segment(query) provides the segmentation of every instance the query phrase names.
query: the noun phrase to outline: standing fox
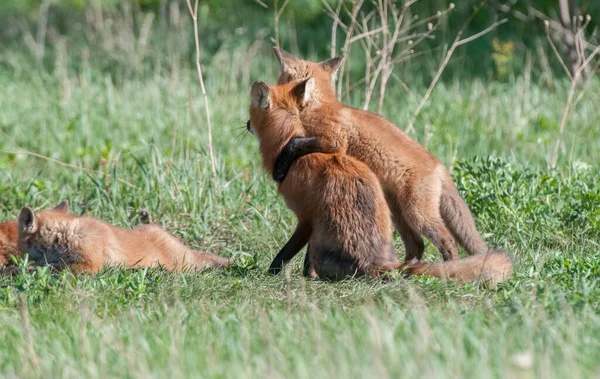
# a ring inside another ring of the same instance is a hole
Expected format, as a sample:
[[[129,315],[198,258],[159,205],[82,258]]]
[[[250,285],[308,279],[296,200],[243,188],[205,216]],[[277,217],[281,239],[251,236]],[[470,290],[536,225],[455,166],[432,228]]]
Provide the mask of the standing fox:
[[[484,254],[453,262],[434,264],[411,262],[399,263],[393,249],[391,215],[378,179],[368,166],[347,154],[337,153],[314,153],[300,156],[291,164],[287,177],[277,186],[288,206],[297,216],[298,224],[292,236],[275,258],[270,269],[270,273],[276,273],[310,241],[308,252],[311,272],[323,279],[338,280],[350,276],[374,275],[391,270],[401,270],[407,274],[424,274],[444,279],[451,278],[461,281],[475,281],[482,280],[493,286],[512,274],[512,263],[507,255],[499,253]],[[269,173],[273,173],[277,158],[294,137],[302,136],[305,129],[303,113],[310,110],[309,106],[316,90],[315,79],[310,78],[299,83],[291,83],[270,87],[262,82],[255,82],[251,90],[250,120],[246,127],[258,138],[264,166]]]
[[[488,247],[477,231],[474,220],[468,207],[458,192],[449,173],[441,162],[417,142],[382,116],[343,105],[337,100],[333,85],[337,71],[344,57],[334,58],[325,62],[317,63],[300,60],[276,47],[274,51],[281,65],[279,84],[291,82],[297,83],[310,77],[314,77],[316,84],[313,100],[308,104],[300,116],[302,127],[295,131],[294,139],[283,149],[274,167],[273,177],[277,181],[283,180],[293,162],[305,155],[315,152],[332,153],[336,152],[345,153],[363,162],[374,172],[382,186],[387,202],[392,214],[394,224],[404,243],[406,251],[406,260],[421,259],[424,251],[423,234],[437,247],[445,260],[458,259],[458,252],[454,239],[460,243],[470,255],[488,253]]]
[[[22,254],[26,254],[38,265],[50,265],[60,269],[68,267],[75,273],[97,273],[103,265],[137,268],[141,267],[164,266],[167,270],[197,269],[223,267],[230,263],[229,259],[193,250],[185,246],[175,237],[155,225],[144,225],[131,230],[122,229],[91,217],[77,216],[68,213],[68,203],[64,202],[52,211],[42,211],[37,214],[29,207],[25,207],[21,210],[18,220],[18,246]]]

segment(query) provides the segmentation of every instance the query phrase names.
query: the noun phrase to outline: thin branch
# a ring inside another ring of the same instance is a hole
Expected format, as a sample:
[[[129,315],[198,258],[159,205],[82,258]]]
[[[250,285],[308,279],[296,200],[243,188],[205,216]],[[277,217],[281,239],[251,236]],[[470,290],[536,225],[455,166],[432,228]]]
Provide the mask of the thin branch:
[[[570,86],[566,105],[562,115],[560,127],[559,132],[553,151],[551,164],[551,168],[554,169],[556,166],[558,158],[558,153],[563,133],[566,126],[571,109],[572,104],[576,88],[579,82],[579,78],[589,64],[596,55],[600,53],[600,46],[598,46],[583,63],[576,71]]]
[[[336,56],[337,37],[337,33],[338,21],[341,19],[337,16],[334,20],[332,27],[331,46],[330,57],[333,58]],[[336,9],[336,14],[339,15],[341,8],[343,4],[343,0],[338,0],[338,5]]]
[[[545,27],[547,40],[552,50],[555,55],[561,66],[565,71],[570,80],[573,80],[573,77],[570,71],[562,58],[550,36],[549,29],[549,23],[545,21],[546,29]]]
[[[283,12],[289,3],[290,0],[286,0],[283,4],[281,8],[279,8],[279,4],[278,0],[274,0],[274,16],[275,26],[274,24],[275,30],[275,40],[276,46],[280,46],[279,39],[279,22],[280,18],[283,13]],[[196,0],[196,4],[197,2],[199,0]],[[187,0],[188,2],[191,0]]]
[[[471,42],[479,38],[488,33],[499,26],[507,22],[509,20],[507,19],[503,19],[494,23],[487,28],[469,37],[463,39],[458,42],[457,45],[458,46]]]
[[[202,70],[200,62],[200,47],[197,16],[198,8],[198,0],[196,0],[193,9],[192,7],[191,0],[186,0],[190,14],[193,21],[194,34],[196,53],[196,65],[197,73],[201,88],[203,98],[208,130],[208,149],[210,157],[213,175],[215,178],[217,174],[216,169],[215,157],[213,148],[212,137],[212,127],[210,115],[210,111],[208,98],[203,78]]]
[[[506,19],[496,22],[481,32],[461,40],[462,35],[473,18],[479,12],[483,5],[482,2],[475,10],[474,12],[467,20],[458,32],[454,41],[450,48],[446,54],[444,59],[438,69],[430,85],[414,113],[407,129],[407,134],[414,130],[414,124],[422,109],[429,98],[434,88],[441,76],[456,48],[463,44],[462,41],[467,41],[469,42],[486,34],[505,22],[506,22]]]

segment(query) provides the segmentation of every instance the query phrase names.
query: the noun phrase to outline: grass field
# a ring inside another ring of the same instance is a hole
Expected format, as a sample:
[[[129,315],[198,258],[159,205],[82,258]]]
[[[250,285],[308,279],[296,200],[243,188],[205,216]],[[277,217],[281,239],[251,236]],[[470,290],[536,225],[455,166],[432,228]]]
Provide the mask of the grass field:
[[[67,198],[76,213],[92,215],[126,228],[140,224],[140,210],[194,247],[235,258],[239,264],[224,272],[172,274],[158,270],[106,270],[96,277],[53,274],[43,269],[0,280],[0,377],[372,377],[600,377],[600,149],[600,82],[593,80],[576,95],[576,103],[561,138],[557,169],[548,169],[567,98],[568,84],[557,77],[551,86],[537,84],[524,75],[502,82],[457,79],[440,82],[416,122],[414,137],[447,164],[489,244],[502,247],[514,257],[515,277],[495,291],[423,278],[400,279],[387,283],[369,279],[330,283],[302,279],[297,258],[287,276],[266,276],[267,266],[293,230],[295,220],[261,166],[256,141],[242,129],[247,118],[248,92],[254,79],[274,83],[278,74],[268,46],[263,46],[252,60],[239,59],[244,48],[222,50],[205,65],[218,173],[214,178],[207,153],[207,131],[199,85],[191,65],[119,78],[85,59],[77,71],[57,61],[53,69],[39,68],[16,53],[5,57],[0,76],[0,220],[14,218],[24,204],[46,209]],[[404,128],[426,88],[421,84],[411,84],[415,97],[392,85],[388,91],[382,114]],[[428,244],[426,261],[439,261],[439,254]],[[398,255],[403,254],[401,243],[396,239]]]

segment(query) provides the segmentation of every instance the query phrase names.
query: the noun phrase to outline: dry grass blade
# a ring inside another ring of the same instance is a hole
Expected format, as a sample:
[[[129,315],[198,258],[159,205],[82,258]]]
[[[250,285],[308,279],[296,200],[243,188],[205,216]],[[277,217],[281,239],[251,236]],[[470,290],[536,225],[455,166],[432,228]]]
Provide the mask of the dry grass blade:
[[[208,131],[208,148],[211,164],[212,173],[215,178],[217,174],[216,169],[215,157],[213,148],[212,137],[212,128],[209,103],[202,72],[200,61],[200,47],[198,25],[197,15],[198,13],[198,0],[195,0],[194,6],[192,8],[191,0],[186,0],[190,14],[192,18],[193,22],[194,35],[196,54],[196,66],[198,78],[201,88],[203,98]]]

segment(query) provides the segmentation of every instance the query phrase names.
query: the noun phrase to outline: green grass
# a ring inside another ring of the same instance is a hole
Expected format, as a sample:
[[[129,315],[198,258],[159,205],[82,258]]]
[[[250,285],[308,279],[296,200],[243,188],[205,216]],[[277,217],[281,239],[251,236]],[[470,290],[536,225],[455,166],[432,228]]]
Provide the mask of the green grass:
[[[224,272],[174,274],[156,270],[106,270],[96,277],[38,271],[0,279],[0,377],[56,376],[61,377],[370,377],[587,377],[600,375],[600,170],[600,133],[600,82],[593,80],[578,99],[561,140],[558,168],[548,169],[569,85],[557,79],[551,89],[517,76],[506,83],[459,80],[439,84],[417,122],[415,138],[447,164],[489,244],[502,247],[514,257],[516,277],[495,291],[424,278],[399,279],[388,283],[367,279],[331,283],[303,280],[300,274],[300,258],[293,262],[290,277],[265,275],[268,264],[292,232],[295,221],[261,166],[256,141],[242,129],[247,118],[248,93],[252,80],[276,81],[276,66],[266,45],[253,56],[245,55],[247,45],[224,49],[207,61],[206,72],[217,161],[217,177],[213,177],[206,149],[206,126],[199,86],[189,65],[158,68],[150,75],[115,75],[88,62],[40,69],[15,51],[5,56],[0,74],[0,220],[14,218],[24,204],[46,209],[67,198],[75,213],[88,214],[127,228],[139,224],[139,212],[146,209],[154,220],[195,247],[237,259],[238,265]],[[391,84],[382,113],[403,128],[409,121],[418,101]],[[66,163],[106,173],[90,173],[18,152],[31,151]],[[440,255],[428,244],[426,260],[437,261]],[[425,89],[419,84],[410,84],[419,99]],[[360,105],[360,93],[355,93],[354,104]],[[401,244],[396,240],[399,255],[403,254]]]

